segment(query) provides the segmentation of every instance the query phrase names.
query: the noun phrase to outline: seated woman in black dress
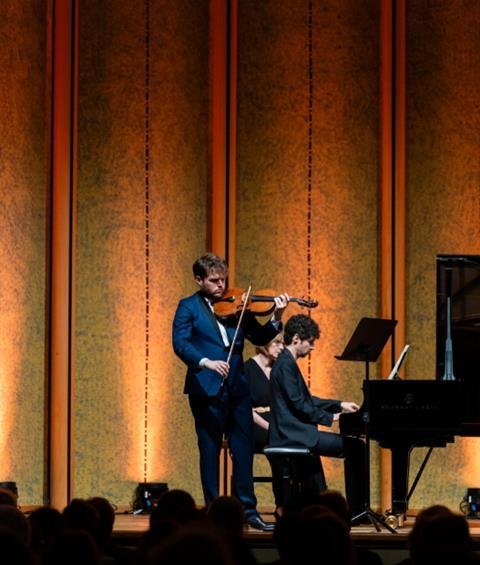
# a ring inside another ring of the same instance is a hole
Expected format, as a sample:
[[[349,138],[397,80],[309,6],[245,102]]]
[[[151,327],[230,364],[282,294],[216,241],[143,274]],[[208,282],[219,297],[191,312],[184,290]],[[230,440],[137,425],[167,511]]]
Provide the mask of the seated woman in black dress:
[[[254,426],[255,453],[263,453],[263,448],[268,445],[268,430],[270,418],[269,381],[272,364],[284,348],[283,335],[279,333],[270,343],[265,346],[256,348],[256,355],[247,360],[245,364],[245,372],[250,379],[250,387],[252,403]],[[278,513],[280,505],[279,488],[274,480],[272,486]],[[275,475],[272,468],[272,476],[275,477]],[[271,467],[273,462],[269,460]]]

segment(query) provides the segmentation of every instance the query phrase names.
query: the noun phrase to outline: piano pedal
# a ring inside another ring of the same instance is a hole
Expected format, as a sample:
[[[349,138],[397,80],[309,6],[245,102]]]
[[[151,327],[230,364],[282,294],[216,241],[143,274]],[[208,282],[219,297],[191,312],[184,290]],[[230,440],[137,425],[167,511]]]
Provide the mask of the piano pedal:
[[[385,513],[385,521],[391,528],[397,530],[395,529],[401,528],[403,527],[405,519],[405,515],[403,514],[394,514],[389,510],[388,509]]]

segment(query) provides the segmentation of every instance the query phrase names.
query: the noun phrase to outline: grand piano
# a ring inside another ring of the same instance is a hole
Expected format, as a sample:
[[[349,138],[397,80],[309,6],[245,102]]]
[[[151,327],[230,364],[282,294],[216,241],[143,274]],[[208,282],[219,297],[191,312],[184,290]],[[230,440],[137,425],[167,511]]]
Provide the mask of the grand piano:
[[[392,514],[403,515],[407,512],[409,499],[428,461],[430,449],[409,491],[409,463],[411,451],[416,447],[444,447],[458,436],[480,436],[480,256],[438,255],[437,259],[436,368],[436,379],[426,380],[364,380],[364,394],[368,392],[370,413],[366,414],[365,403],[357,413],[340,415],[340,433],[348,435],[360,436],[364,434],[367,419],[370,439],[377,441],[381,447],[390,449],[392,457]]]

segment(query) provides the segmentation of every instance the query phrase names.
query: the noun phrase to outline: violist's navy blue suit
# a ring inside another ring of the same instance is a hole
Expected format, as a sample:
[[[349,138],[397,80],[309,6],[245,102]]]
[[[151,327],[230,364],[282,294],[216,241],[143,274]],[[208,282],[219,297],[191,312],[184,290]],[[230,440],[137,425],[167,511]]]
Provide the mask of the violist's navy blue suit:
[[[264,325],[258,323],[254,316],[247,311],[238,332],[230,362],[230,370],[226,380],[218,373],[198,366],[202,358],[227,361],[229,347],[225,347],[215,316],[201,294],[197,293],[179,302],[173,323],[173,350],[187,366],[187,371],[184,392],[189,395],[190,406],[194,417],[200,455],[200,470],[205,503],[209,504],[219,493],[219,457],[224,433],[233,456],[233,473],[238,495],[244,506],[247,517],[256,513],[256,499],[254,494],[252,473],[253,455],[253,423],[249,381],[244,372],[242,356],[245,338],[257,345],[265,345],[273,339],[280,329],[270,322]],[[229,343],[233,341],[237,318],[219,320],[226,327]]]

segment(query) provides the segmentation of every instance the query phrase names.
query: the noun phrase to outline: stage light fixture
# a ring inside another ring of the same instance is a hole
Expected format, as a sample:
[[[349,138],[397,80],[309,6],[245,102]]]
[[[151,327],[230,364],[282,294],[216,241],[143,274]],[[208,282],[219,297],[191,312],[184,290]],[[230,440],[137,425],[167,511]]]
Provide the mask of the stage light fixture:
[[[472,518],[480,518],[480,488],[468,488],[466,494],[460,504],[460,509],[467,517]]]
[[[133,514],[151,513],[154,507],[156,506],[161,495],[168,491],[168,483],[160,483],[144,482],[142,483],[138,483],[134,493],[133,510]]]

